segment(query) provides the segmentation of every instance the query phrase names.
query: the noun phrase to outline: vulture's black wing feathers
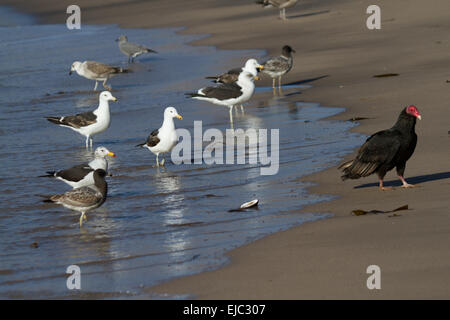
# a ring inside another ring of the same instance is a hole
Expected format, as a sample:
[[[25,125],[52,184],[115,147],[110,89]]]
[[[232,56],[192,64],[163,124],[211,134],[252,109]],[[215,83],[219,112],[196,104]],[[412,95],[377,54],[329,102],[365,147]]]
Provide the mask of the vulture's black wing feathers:
[[[400,148],[401,143],[400,138],[400,133],[395,130],[390,129],[376,133],[368,138],[361,148],[359,149],[358,154],[354,160],[346,163],[341,166],[345,175],[341,176],[343,180],[348,179],[356,179],[361,177],[365,177],[377,171],[382,166],[390,167],[391,162],[393,161]]]

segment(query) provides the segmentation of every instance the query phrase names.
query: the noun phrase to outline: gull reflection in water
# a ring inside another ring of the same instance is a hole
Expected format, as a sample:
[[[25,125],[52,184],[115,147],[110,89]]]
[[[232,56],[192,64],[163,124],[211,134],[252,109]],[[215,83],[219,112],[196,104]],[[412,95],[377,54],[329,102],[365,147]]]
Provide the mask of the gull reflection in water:
[[[189,248],[191,242],[186,240],[191,237],[185,236],[190,232],[189,227],[185,227],[182,225],[190,222],[185,217],[185,203],[184,205],[185,196],[181,191],[181,177],[176,175],[175,173],[161,171],[156,174],[152,183],[155,187],[155,191],[162,195],[159,200],[162,210],[164,225],[168,228],[167,231],[164,245],[170,257],[169,259],[173,262],[179,262],[185,260],[185,249]]]

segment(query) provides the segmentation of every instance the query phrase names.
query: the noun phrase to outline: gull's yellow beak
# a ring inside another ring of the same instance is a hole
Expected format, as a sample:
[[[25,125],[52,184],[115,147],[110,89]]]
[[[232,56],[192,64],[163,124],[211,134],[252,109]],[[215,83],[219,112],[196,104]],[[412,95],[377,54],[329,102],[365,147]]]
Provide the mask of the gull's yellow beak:
[[[265,69],[264,68],[264,66],[263,65],[259,65],[257,68],[261,70]]]
[[[112,152],[108,152],[107,155],[112,157],[116,157],[116,155]]]
[[[177,115],[176,117],[181,120],[184,118],[180,115]]]
[[[259,80],[261,79],[257,76],[254,76],[254,80]]]
[[[112,96],[112,101],[117,102],[119,100],[117,98],[113,97]]]

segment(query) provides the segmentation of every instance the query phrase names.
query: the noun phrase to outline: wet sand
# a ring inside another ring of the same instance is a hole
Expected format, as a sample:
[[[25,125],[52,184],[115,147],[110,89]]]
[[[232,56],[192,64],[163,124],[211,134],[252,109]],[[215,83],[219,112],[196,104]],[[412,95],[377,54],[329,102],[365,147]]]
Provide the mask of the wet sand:
[[[264,10],[250,1],[198,1],[186,7],[186,1],[104,1],[94,3],[82,0],[77,2],[82,8],[84,23],[117,23],[125,27],[163,27],[187,26],[190,33],[212,33],[211,37],[198,42],[230,49],[266,49],[273,56],[283,44],[290,44],[296,51],[294,68],[282,82],[287,83],[321,78],[312,82],[314,87],[288,99],[304,101],[317,101],[325,105],[346,107],[347,111],[334,118],[368,117],[355,130],[366,135],[390,127],[395,121],[402,107],[411,104],[417,105],[424,119],[416,127],[419,139],[415,153],[407,164],[406,177],[409,183],[417,184],[417,188],[384,192],[378,190],[376,177],[342,182],[335,167],[306,178],[317,185],[309,191],[339,196],[338,200],[308,207],[305,212],[335,213],[335,217],[304,225],[272,235],[230,252],[231,263],[218,270],[178,279],[149,289],[150,293],[195,294],[198,298],[215,299],[243,298],[247,299],[352,298],[366,299],[379,298],[450,298],[449,207],[450,171],[448,167],[450,138],[448,134],[450,123],[448,115],[449,77],[447,66],[450,62],[448,30],[450,26],[448,15],[450,3],[444,0],[435,0],[432,6],[420,0],[378,1],[382,11],[382,30],[371,31],[366,28],[366,8],[372,2],[347,0],[303,1],[287,12],[288,22],[279,21],[277,9]],[[44,22],[63,23],[66,18],[65,9],[69,2],[29,1],[0,1],[38,15]],[[381,267],[381,290],[367,290],[366,285],[366,267],[373,264]],[[398,212],[397,216],[387,214],[352,216],[351,209],[389,210],[407,204],[411,210]],[[397,77],[373,78],[373,74],[398,73]],[[385,179],[398,186],[395,174],[390,172]],[[40,5],[30,7],[33,2]]]

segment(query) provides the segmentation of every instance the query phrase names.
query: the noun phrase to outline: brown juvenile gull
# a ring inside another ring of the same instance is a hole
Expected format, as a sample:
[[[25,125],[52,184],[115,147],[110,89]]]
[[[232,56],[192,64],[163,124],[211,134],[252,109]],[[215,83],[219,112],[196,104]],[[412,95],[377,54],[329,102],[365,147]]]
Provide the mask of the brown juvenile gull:
[[[91,148],[93,142],[91,137],[96,134],[103,132],[110,126],[110,118],[109,101],[117,101],[117,99],[111,95],[110,91],[102,91],[99,96],[99,105],[96,110],[70,116],[54,117],[46,117],[47,120],[55,124],[65,127],[67,127],[77,132],[86,137],[86,147],[87,149],[90,141]]]
[[[95,84],[94,91],[98,90],[97,89],[98,81],[103,81],[103,87],[107,89],[107,90],[111,90],[111,87],[106,84],[107,80],[116,75],[120,73],[126,73],[130,71],[120,67],[116,67],[94,61],[86,61],[82,62],[78,61],[74,61],[72,65],[69,74],[70,75],[75,71],[79,75],[86,78],[91,80],[95,80]]]
[[[291,7],[292,7],[299,1],[297,0],[260,0],[255,3],[262,4],[264,8],[277,7],[280,11],[280,19],[285,20],[286,20],[286,16],[285,9]]]
[[[278,77],[278,85],[280,93],[281,91],[281,76],[285,74],[290,71],[293,65],[293,58],[292,53],[296,52],[290,46],[286,45],[282,48],[282,53],[280,56],[272,58],[263,63],[264,69],[261,71],[272,77],[273,81],[273,89],[275,93],[275,78]]]
[[[116,41],[118,42],[118,45],[121,52],[127,56],[128,56],[128,63],[133,62],[134,62],[134,58],[137,57],[142,54],[151,52],[153,53],[157,53],[157,52],[144,46],[130,42],[128,42],[128,40],[126,36],[125,35],[121,35]]]
[[[105,180],[106,172],[102,169],[98,169],[93,172],[94,184],[92,185],[74,189],[63,194],[59,194],[48,197],[44,202],[49,202],[62,205],[67,208],[81,213],[79,221],[80,227],[81,228],[83,224],[83,219],[87,221],[86,213],[99,207],[106,201],[107,195],[107,184]]]
[[[68,184],[73,188],[79,188],[84,186],[88,186],[94,184],[93,172],[97,169],[102,169],[108,172],[108,163],[105,156],[117,157],[114,153],[109,151],[106,147],[98,147],[95,151],[95,159],[88,163],[77,165],[71,168],[63,170],[57,171],[47,171],[47,175],[39,176],[42,177],[50,177],[58,179]]]

